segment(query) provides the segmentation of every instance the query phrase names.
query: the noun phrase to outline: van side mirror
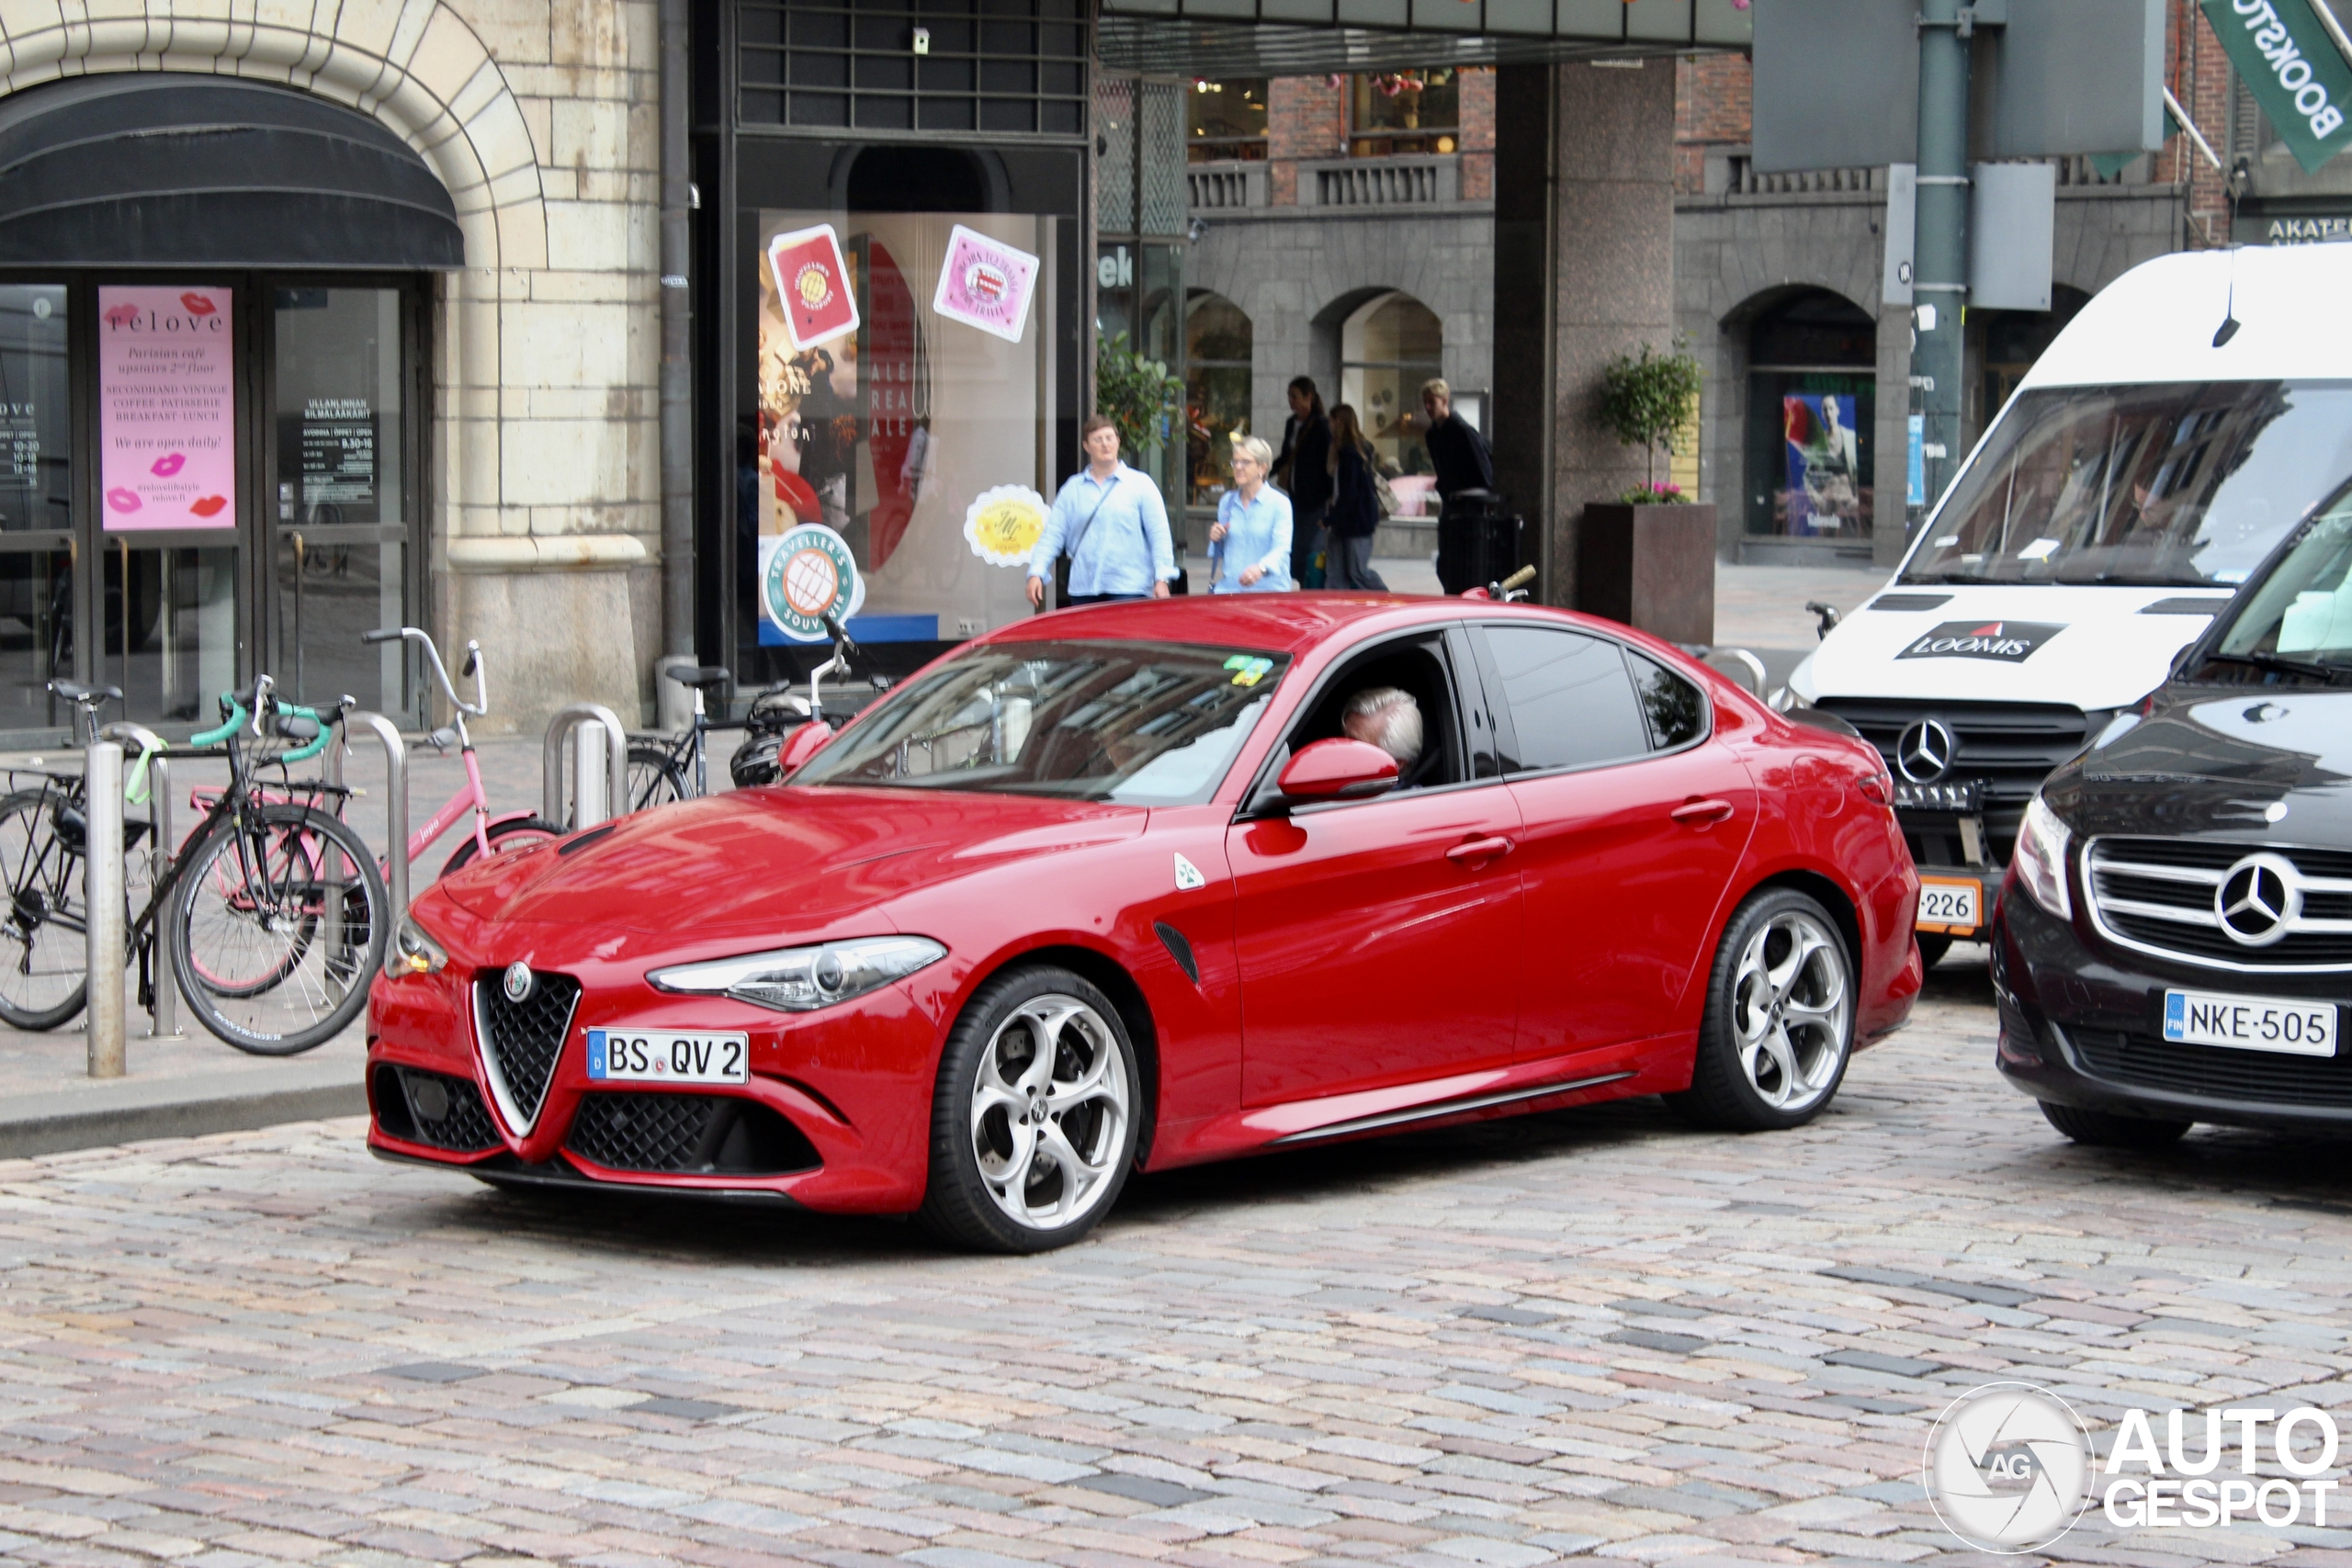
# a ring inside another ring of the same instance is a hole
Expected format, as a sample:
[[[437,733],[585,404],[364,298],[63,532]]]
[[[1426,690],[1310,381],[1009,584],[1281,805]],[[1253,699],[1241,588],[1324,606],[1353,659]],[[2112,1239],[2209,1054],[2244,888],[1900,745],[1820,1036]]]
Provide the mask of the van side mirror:
[[[777,757],[778,781],[786,780],[826,745],[835,733],[831,726],[822,721],[813,721],[802,725],[795,730]]]
[[[1281,770],[1276,787],[1286,800],[1302,801],[1360,798],[1384,793],[1396,785],[1399,774],[1396,760],[1381,748],[1350,739],[1335,738],[1314,742],[1301,749]]]

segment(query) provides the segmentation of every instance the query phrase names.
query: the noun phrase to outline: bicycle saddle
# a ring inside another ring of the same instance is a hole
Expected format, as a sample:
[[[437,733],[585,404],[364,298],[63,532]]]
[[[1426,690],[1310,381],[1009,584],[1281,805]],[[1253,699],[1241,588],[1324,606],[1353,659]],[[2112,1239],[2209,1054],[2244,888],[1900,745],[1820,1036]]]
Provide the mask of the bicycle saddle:
[[[709,688],[725,686],[732,682],[731,672],[724,667],[683,667],[670,670],[667,673],[670,679],[687,688]]]
[[[70,701],[96,705],[106,701],[122,701],[124,693],[117,686],[87,686],[71,681],[60,679],[50,682],[47,686],[51,692]]]

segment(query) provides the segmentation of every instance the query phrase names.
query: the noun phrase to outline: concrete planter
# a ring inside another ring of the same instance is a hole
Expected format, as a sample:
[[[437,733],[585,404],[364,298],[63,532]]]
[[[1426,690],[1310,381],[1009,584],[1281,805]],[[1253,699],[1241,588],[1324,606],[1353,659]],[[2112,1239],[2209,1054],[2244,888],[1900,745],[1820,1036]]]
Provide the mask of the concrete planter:
[[[1577,550],[1576,608],[1635,626],[1670,642],[1709,644],[1713,641],[1717,508],[1702,503],[1637,505],[1595,502],[1585,506]]]

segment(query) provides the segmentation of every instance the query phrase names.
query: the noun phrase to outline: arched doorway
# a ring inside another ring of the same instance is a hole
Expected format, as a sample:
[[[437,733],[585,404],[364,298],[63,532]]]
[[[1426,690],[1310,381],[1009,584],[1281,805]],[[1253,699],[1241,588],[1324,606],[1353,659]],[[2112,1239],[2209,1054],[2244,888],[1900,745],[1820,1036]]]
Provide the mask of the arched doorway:
[[[0,729],[42,730],[62,721],[45,683],[59,676],[122,686],[129,717],[151,723],[209,727],[215,694],[267,670],[289,696],[316,704],[347,694],[388,714],[417,711],[400,646],[363,647],[359,632],[421,619],[425,557],[420,431],[428,387],[422,348],[429,273],[461,266],[465,245],[449,193],[414,151],[379,122],[311,94],[223,76],[140,72],[88,77],[28,90],[0,102],[0,403],[13,461],[0,471],[0,592],[16,635],[0,634]]]
[[[1385,463],[1405,476],[1427,474],[1431,471],[1422,437],[1425,420],[1419,399],[1421,384],[1442,374],[1442,328],[1436,315],[1411,295],[1391,290],[1367,300],[1347,317],[1340,330],[1340,400],[1354,406],[1361,424]]]
[[[1748,323],[1745,528],[1751,536],[1865,539],[1870,531],[1875,477],[1876,323],[1868,312],[1825,288],[1800,288],[1770,301]]]
[[[1248,431],[1252,390],[1253,327],[1250,317],[1227,298],[1204,289],[1190,295],[1186,319],[1187,504],[1213,508],[1231,482],[1227,456],[1232,434]]]

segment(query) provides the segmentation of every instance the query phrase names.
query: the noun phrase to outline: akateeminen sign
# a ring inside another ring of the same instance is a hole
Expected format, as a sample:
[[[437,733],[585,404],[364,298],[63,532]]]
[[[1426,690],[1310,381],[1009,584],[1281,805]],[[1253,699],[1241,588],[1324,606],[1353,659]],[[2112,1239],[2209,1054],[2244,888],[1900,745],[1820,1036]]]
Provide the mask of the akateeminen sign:
[[[2201,7],[2237,71],[2301,167],[2313,173],[2352,141],[2346,112],[2352,112],[2352,69],[2313,10],[2314,0],[2201,0]]]
[[[104,527],[112,532],[236,527],[232,295],[226,288],[112,287],[99,289],[98,351],[100,468]]]

